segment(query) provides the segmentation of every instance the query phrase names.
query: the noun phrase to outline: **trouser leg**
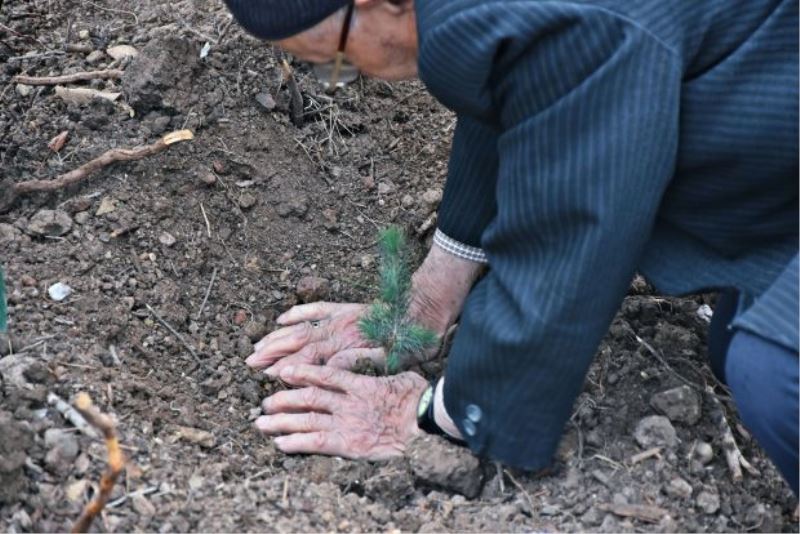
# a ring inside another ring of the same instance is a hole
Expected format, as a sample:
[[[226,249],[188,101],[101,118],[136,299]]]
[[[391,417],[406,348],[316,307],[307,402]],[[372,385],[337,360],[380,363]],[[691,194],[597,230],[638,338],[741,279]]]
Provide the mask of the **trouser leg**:
[[[724,373],[743,422],[777,467],[797,496],[798,492],[798,419],[800,415],[798,395],[798,354],[777,344],[745,331],[737,330],[733,336],[725,358]]]

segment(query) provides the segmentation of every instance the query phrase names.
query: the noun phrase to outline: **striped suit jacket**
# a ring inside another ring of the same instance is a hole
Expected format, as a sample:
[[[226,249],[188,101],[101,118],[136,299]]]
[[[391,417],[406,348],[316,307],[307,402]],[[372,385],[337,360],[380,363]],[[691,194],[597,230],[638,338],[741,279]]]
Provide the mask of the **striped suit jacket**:
[[[744,295],[734,326],[754,332],[797,352],[798,340],[798,7],[797,0],[514,0],[416,0],[420,75],[432,94],[459,115],[436,240],[451,251],[489,262],[489,272],[469,294],[449,359],[444,392],[446,408],[474,451],[522,468],[537,469],[549,463],[592,358],[638,268],[661,292],[677,294],[735,286]]]

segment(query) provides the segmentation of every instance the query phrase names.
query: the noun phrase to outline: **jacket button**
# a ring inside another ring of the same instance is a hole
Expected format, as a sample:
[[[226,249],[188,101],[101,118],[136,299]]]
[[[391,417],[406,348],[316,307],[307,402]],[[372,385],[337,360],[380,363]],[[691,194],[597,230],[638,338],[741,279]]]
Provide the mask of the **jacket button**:
[[[467,436],[474,436],[476,433],[476,427],[474,423],[469,419],[464,419],[463,422],[464,432],[465,432]]]
[[[467,418],[474,423],[478,423],[482,417],[482,412],[478,405],[470,404],[466,406],[465,414]]]

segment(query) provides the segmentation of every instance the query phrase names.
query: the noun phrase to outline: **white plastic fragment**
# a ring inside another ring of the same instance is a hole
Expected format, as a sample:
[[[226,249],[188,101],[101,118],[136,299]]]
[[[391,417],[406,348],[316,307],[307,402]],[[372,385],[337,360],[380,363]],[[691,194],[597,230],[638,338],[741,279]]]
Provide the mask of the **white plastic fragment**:
[[[207,57],[211,49],[211,44],[208,42],[206,42],[201,49],[199,55],[200,59],[203,59]]]
[[[703,304],[697,309],[696,313],[698,317],[707,323],[710,323],[713,315],[713,311],[709,305]]]
[[[48,294],[52,300],[58,302],[62,301],[68,297],[73,291],[71,287],[61,282],[57,282],[48,288]]]

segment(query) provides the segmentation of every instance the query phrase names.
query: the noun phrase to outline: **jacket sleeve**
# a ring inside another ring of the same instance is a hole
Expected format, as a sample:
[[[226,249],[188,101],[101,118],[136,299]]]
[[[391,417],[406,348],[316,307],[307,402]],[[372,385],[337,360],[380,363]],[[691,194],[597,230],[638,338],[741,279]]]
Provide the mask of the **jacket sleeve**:
[[[677,148],[681,66],[673,52],[644,30],[603,10],[552,10],[554,3],[509,3],[473,17],[454,18],[452,32],[481,45],[487,70],[473,108],[498,130],[498,171],[495,193],[496,213],[480,239],[491,269],[468,296],[446,370],[444,398],[447,411],[475,452],[523,469],[540,469],[550,462],[594,354],[623,297],[655,219],[659,201],[673,172]],[[464,69],[480,64],[470,56]]]
[[[497,132],[492,128],[469,116],[460,116],[456,126],[448,168],[448,175],[443,197],[438,213],[438,227],[434,239],[439,246],[453,254],[469,260],[486,263],[485,255],[480,247],[481,236],[496,213],[495,193],[498,163],[497,148]]]

